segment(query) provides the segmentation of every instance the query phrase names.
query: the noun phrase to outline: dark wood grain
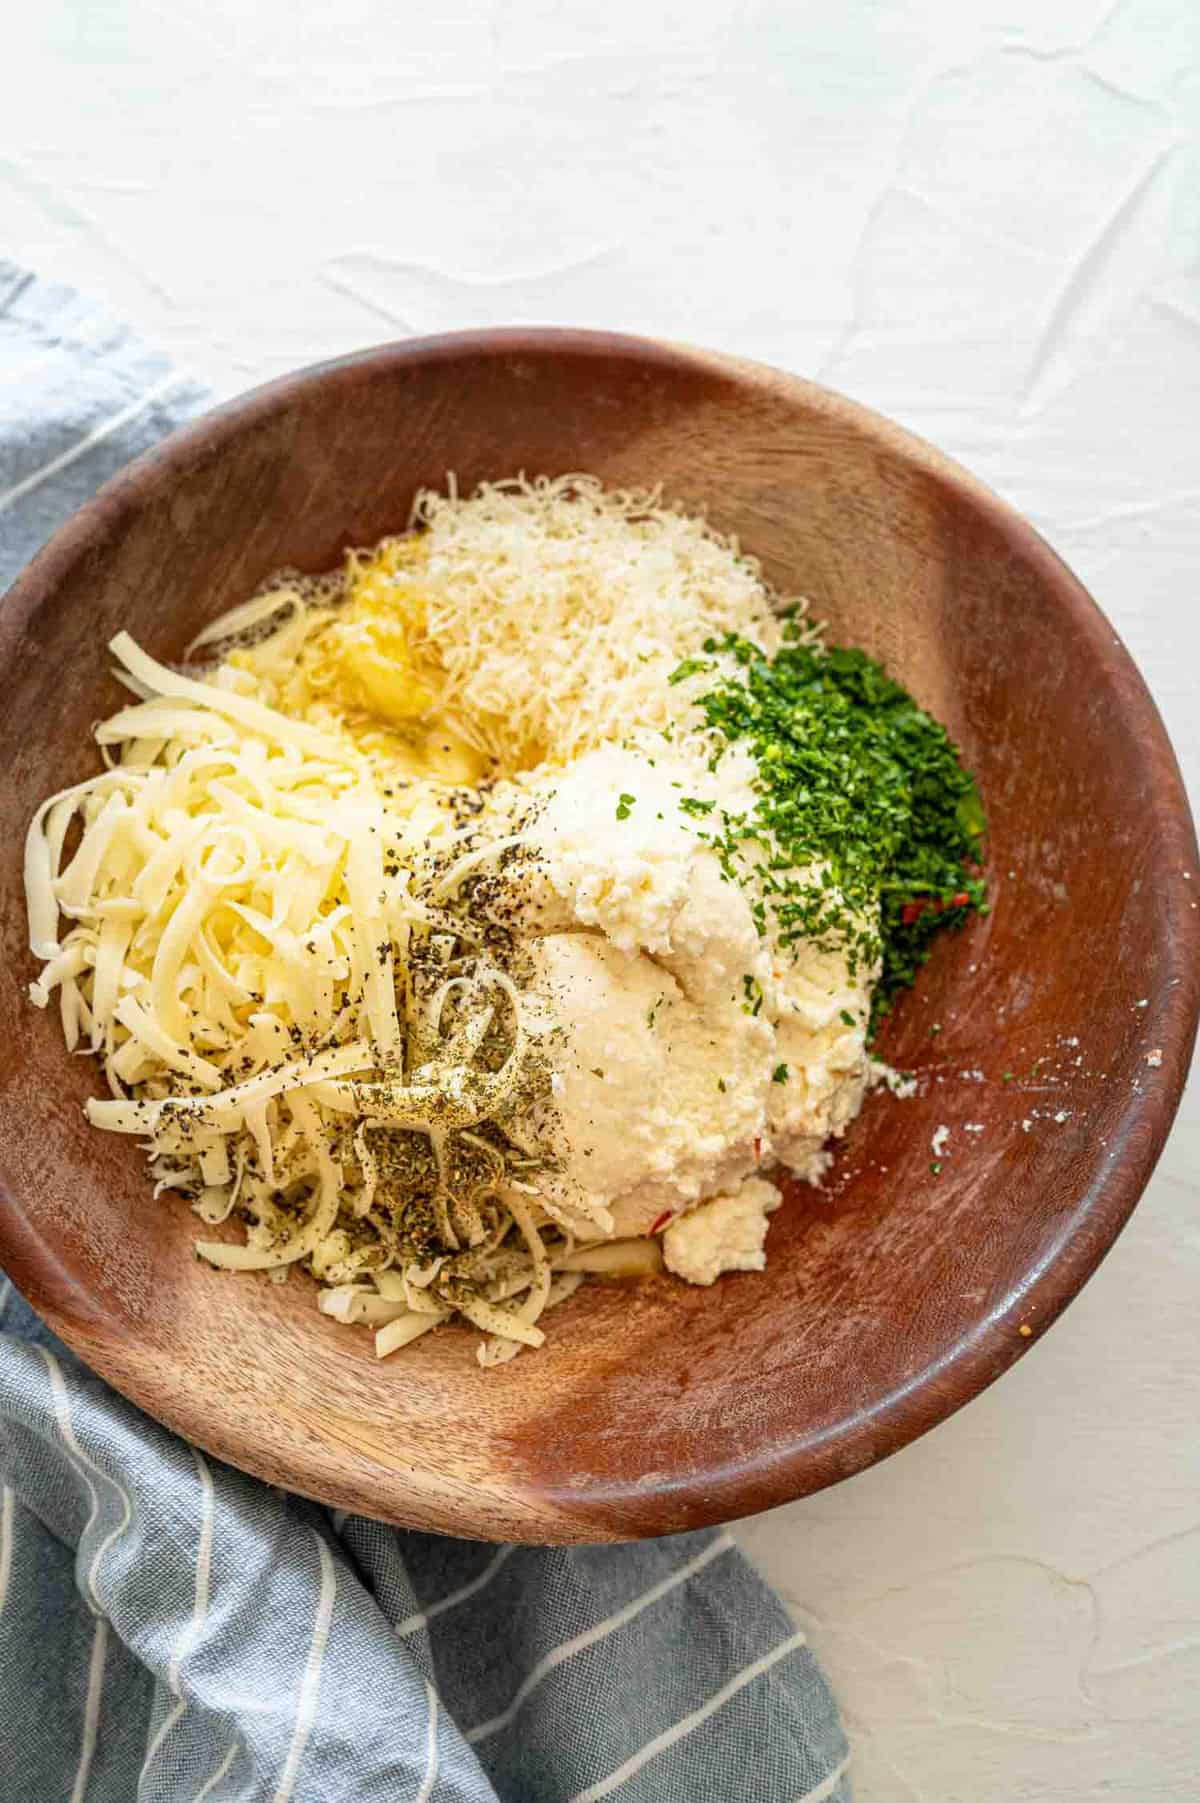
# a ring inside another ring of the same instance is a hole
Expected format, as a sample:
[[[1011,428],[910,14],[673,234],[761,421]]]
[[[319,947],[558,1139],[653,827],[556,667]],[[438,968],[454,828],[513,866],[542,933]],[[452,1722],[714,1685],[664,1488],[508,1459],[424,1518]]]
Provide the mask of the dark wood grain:
[[[1176,765],[1149,694],[1102,614],[1035,532],[965,473],[885,421],[803,381],[729,359],[612,336],[525,330],[396,345],[283,380],[213,413],[140,460],[70,522],[26,571],[0,610],[4,848],[0,866],[0,1259],[43,1315],[97,1370],[152,1413],[234,1464],[349,1509],[470,1536],[550,1541],[644,1535],[729,1518],[817,1489],[867,1465],[947,1416],[1034,1343],[1107,1252],[1146,1183],[1175,1111],[1195,1030],[1200,944],[1194,833]],[[103,647],[120,626],[164,658],[281,563],[317,570],[404,523],[414,487],[456,473],[461,484],[518,470],[590,469],[611,482],[653,482],[738,533],[779,585],[807,593],[836,638],[871,649],[950,726],[979,776],[991,819],[995,914],[945,943],[887,1030],[887,1055],[924,1073],[918,1098],[870,1100],[824,1193],[796,1189],[770,1229],[770,1269],[699,1292],[669,1283],[587,1288],[556,1313],[546,1352],[482,1374],[466,1331],[438,1333],[381,1367],[368,1338],[318,1316],[311,1284],[223,1276],[190,1257],[195,1220],[182,1204],[153,1203],[136,1146],[88,1130],[81,1109],[96,1072],[64,1052],[56,1020],[29,1007],[19,842],[37,801],[93,768],[89,725],[119,702]],[[931,1134],[952,1128],[941,1175],[931,1172]]]

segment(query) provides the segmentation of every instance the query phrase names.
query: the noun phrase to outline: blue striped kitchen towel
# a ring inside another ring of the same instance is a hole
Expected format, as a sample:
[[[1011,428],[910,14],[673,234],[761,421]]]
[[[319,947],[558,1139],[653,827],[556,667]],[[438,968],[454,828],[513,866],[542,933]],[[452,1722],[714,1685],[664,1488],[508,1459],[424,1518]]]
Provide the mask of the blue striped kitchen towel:
[[[402,1531],[320,1509],[209,1460],[115,1395],[48,1332],[2,1277],[0,1284],[0,1803],[215,1803],[410,1799],[417,1803],[588,1803],[606,1797],[622,1803],[848,1803],[847,1748],[833,1701],[801,1635],[725,1534],[697,1533],[631,1546],[557,1549],[485,1545]],[[0,262],[0,590],[65,516],[131,457],[205,404],[205,392],[93,303]]]

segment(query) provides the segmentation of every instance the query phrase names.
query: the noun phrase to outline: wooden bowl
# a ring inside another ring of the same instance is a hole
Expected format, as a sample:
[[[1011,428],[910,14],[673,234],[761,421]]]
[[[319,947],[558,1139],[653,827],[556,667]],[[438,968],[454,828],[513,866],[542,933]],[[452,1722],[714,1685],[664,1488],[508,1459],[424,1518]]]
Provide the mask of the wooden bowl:
[[[73,518],[23,574],[0,613],[4,841],[0,1021],[0,1260],[45,1319],[93,1367],[150,1413],[234,1465],[346,1509],[465,1536],[547,1542],[635,1537],[712,1523],[795,1498],[858,1471],[951,1414],[1035,1342],[1095,1268],[1144,1189],[1176,1108],[1195,1030],[1200,947],[1195,839],[1179,772],[1152,701],[1122,645],[1083,589],[1032,529],[962,470],[886,421],[805,381],[720,356],[601,334],[516,329],[392,345],[284,379],[217,410],[141,458]],[[189,1249],[198,1224],[182,1202],[154,1202],[136,1145],[89,1129],[81,1105],[98,1084],[92,1063],[65,1054],[56,1017],[30,1007],[19,845],[36,802],[96,767],[88,728],[120,700],[104,645],[123,626],[160,658],[178,657],[192,633],[283,563],[316,571],[404,524],[415,486],[459,482],[520,471],[593,471],[610,483],[652,483],[741,536],[779,587],[805,592],[836,638],[876,654],[952,731],[980,780],[991,823],[992,916],[945,940],[886,1031],[886,1056],[923,1074],[916,1100],[870,1099],[823,1192],[796,1188],[770,1229],[768,1270],[697,1291],[669,1280],[587,1287],[554,1315],[546,1350],[485,1374],[474,1364],[472,1332],[451,1328],[378,1365],[369,1338],[318,1315],[313,1283],[226,1276],[197,1263]],[[936,1161],[930,1141],[945,1126],[949,1147]]]

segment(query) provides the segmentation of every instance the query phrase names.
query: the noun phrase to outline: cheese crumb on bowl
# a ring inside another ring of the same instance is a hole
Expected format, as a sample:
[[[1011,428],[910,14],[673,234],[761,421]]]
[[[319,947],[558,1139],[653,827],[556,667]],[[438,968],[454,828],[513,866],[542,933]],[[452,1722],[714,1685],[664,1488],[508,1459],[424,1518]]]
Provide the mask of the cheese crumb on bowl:
[[[199,636],[186,673],[159,663],[122,633],[110,647],[133,699],[95,730],[106,769],[42,804],[25,852],[34,1005],[57,1005],[67,1046],[96,1056],[110,1095],[87,1106],[93,1124],[145,1142],[155,1191],[185,1196],[207,1227],[196,1251],[215,1270],[315,1277],[324,1315],[372,1331],[381,1358],[455,1318],[476,1328],[485,1366],[543,1344],[542,1317],[586,1280],[672,1275],[700,1285],[762,1267],[778,1166],[817,1184],[875,1082],[905,1086],[870,1057],[871,1033],[891,994],[915,977],[934,935],[984,905],[980,798],[944,732],[864,654],[824,645],[800,602],[776,594],[738,544],[646,492],[615,493],[578,475],[417,496],[409,528],[318,579],[286,571]]]
[[[764,1179],[749,1179],[730,1195],[718,1195],[696,1207],[666,1229],[663,1235],[664,1259],[667,1269],[690,1283],[708,1286],[727,1271],[761,1271],[766,1265],[765,1246],[769,1214],[779,1207],[783,1199],[777,1187]]]

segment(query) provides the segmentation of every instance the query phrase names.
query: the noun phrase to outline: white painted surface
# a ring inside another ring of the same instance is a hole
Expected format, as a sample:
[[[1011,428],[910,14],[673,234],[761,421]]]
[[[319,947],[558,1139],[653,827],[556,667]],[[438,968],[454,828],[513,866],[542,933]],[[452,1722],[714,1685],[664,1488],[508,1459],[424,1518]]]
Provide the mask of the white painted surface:
[[[1194,666],[1200,649],[1200,7],[1195,0],[728,0],[458,0],[414,9],[379,0],[43,0],[6,18],[0,118],[0,244],[38,269],[101,292],[225,393],[310,360],[406,332],[519,320],[607,325],[689,338],[818,375],[933,438],[1026,511],[1096,592],[1146,672],[1191,777],[1200,769]],[[1042,1346],[969,1410],[896,1458],[832,1492],[748,1524],[743,1538],[810,1626],[851,1722],[860,1803],[1183,1800],[1200,1792],[1200,1469],[1197,1462],[1200,1113],[1193,1099],[1134,1222],[1098,1277]]]

